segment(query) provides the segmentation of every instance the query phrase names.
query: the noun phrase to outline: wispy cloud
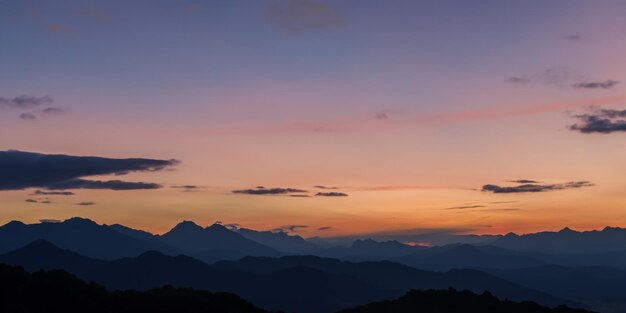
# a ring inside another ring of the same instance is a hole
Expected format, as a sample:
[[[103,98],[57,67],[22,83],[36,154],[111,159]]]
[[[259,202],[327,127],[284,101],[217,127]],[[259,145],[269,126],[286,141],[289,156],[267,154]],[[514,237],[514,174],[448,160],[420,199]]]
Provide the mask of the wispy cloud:
[[[306,193],[307,191],[302,189],[292,188],[284,188],[280,187],[272,188],[266,188],[262,186],[258,186],[257,188],[251,189],[233,190],[232,193],[236,194],[259,195],[281,195],[295,193]]]
[[[273,25],[283,30],[294,33],[298,33],[337,28],[345,25],[345,20],[342,13],[332,5],[310,0],[281,0],[270,5],[267,10],[266,15],[269,22]]]
[[[582,133],[601,133],[606,134],[616,132],[622,132],[626,131],[626,110],[596,109],[591,112],[592,113],[576,115],[574,116],[582,122],[568,126],[571,130],[578,131]]]
[[[68,37],[75,35],[77,33],[75,29],[70,28],[63,24],[59,23],[49,23],[47,27],[48,31],[52,33],[57,34]]]
[[[578,41],[582,40],[582,36],[579,34],[566,34],[562,36],[562,38],[571,41]]]
[[[67,108],[53,107],[48,107],[41,110],[41,113],[46,114],[64,114],[68,112],[69,111]]]
[[[76,203],[76,205],[83,206],[90,206],[95,205],[95,202],[91,202],[85,201],[84,202],[80,202]]]
[[[177,185],[173,186],[169,186],[171,187],[169,188],[178,189],[184,192],[189,192],[196,191],[201,188],[200,187],[196,185]]]
[[[445,210],[463,210],[468,209],[483,208],[486,206],[482,205],[464,205],[462,206],[457,206],[445,208]]]
[[[307,225],[285,225],[273,229],[272,231],[275,232],[283,232],[287,233],[292,232],[297,232],[302,229],[310,227]]]
[[[25,120],[36,120],[36,115],[31,113],[23,113],[19,115],[19,118]]]
[[[348,195],[348,194],[341,192],[319,192],[318,194],[317,192],[315,196],[328,197],[347,197]]]
[[[30,109],[45,105],[53,104],[54,100],[51,96],[44,96],[40,97],[29,95],[22,95],[12,98],[8,98],[0,97],[0,108]]]
[[[529,82],[530,80],[527,78],[517,76],[513,76],[506,79],[506,82],[514,84],[524,84]]]
[[[29,195],[32,195],[30,196],[45,195],[51,195],[68,196],[75,195],[75,193],[70,191],[47,191],[37,190]]]
[[[539,183],[538,181],[526,179],[520,179],[518,180],[509,180],[508,182],[518,183],[523,184],[530,184]]]
[[[590,81],[578,83],[574,84],[573,87],[580,89],[610,89],[616,86],[620,82],[613,80],[608,79],[610,80],[602,81]]]
[[[313,188],[328,190],[334,190],[339,189],[339,187],[327,186],[321,185],[317,185],[312,187],[315,187]]]
[[[502,186],[490,184],[485,185],[481,188],[483,192],[501,193],[531,193],[552,191],[559,190],[580,188],[585,187],[593,186],[595,185],[587,181],[575,181],[571,182],[557,184],[523,184],[515,186]]]

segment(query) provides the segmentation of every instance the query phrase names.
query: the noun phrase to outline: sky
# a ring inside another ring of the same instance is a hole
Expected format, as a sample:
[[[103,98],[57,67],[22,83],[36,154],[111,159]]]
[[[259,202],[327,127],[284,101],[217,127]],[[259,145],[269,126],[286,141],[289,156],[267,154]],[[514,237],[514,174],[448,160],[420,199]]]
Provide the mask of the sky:
[[[436,232],[459,234],[523,233],[564,228],[589,229],[626,225],[626,65],[626,1],[370,1],[366,0],[186,1],[65,1],[0,0],[0,223],[16,220],[64,219],[75,216],[163,233],[184,219],[206,226],[218,221],[261,230],[282,230],[307,237]]]

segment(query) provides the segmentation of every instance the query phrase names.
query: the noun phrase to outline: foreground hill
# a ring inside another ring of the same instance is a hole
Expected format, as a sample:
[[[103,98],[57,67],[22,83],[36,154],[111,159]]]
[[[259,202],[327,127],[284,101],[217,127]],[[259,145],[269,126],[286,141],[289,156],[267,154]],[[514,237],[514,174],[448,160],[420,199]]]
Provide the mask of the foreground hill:
[[[106,313],[153,313],[180,312],[260,313],[267,312],[232,294],[166,287],[151,290],[143,292],[135,291],[122,291],[108,292],[102,287],[98,285],[85,283],[74,276],[63,271],[38,272],[31,275],[20,268],[0,264],[0,312],[23,313],[75,312]]]
[[[167,285],[215,291],[233,292],[261,307],[274,310],[280,309],[290,311],[319,313],[335,311],[344,308],[399,296],[411,288],[436,289],[452,287],[480,292],[492,289],[499,297],[517,300],[530,300],[549,305],[556,305],[568,302],[476,270],[456,270],[444,273],[418,270],[407,266],[390,262],[371,262],[355,263],[311,256],[303,256],[276,258],[245,258],[239,261],[225,261],[210,265],[188,256],[168,256],[155,251],[147,252],[137,257],[120,259],[112,261],[99,261],[59,248],[48,242],[38,241],[23,248],[0,256],[0,262],[23,266],[31,271],[55,268],[65,270],[89,281],[93,281],[112,289],[127,289],[146,290]],[[50,264],[41,260],[51,260]]]
[[[78,312],[105,313],[163,313],[176,312],[199,313],[215,312],[224,313],[260,313],[267,312],[233,294],[202,291],[186,288],[163,287],[146,291],[108,291],[99,285],[82,281],[74,276],[63,271],[42,271],[31,274],[20,268],[0,264],[0,312],[31,313],[64,312],[71,313]],[[585,313],[589,311],[571,309],[562,305],[553,309],[530,302],[519,303],[508,301],[502,301],[488,293],[478,295],[468,291],[457,291],[451,289],[438,291],[433,290],[421,291],[413,290],[396,300],[373,303],[341,311],[340,313],[409,313],[419,312],[428,313],[486,312],[533,313]]]
[[[490,269],[484,270],[494,275],[559,297],[570,299],[576,299],[592,309],[610,312],[624,312],[626,308],[626,272],[612,268],[604,267],[545,265],[520,269]]]
[[[449,287],[460,289],[466,289],[476,292],[493,291],[500,297],[519,301],[530,300],[549,305],[555,305],[566,303],[566,300],[558,299],[547,294],[530,289],[518,284],[507,281],[478,270],[466,269],[455,269],[445,272],[436,272],[416,269],[402,264],[386,261],[351,262],[313,256],[287,256],[279,258],[247,257],[237,261],[222,261],[214,264],[217,267],[229,270],[238,270],[256,273],[269,273],[280,270],[296,267],[306,267],[340,276],[353,277],[384,290],[395,290],[402,293],[410,289],[445,289]]]
[[[499,297],[517,300],[530,300],[549,305],[556,305],[568,302],[476,270],[456,270],[445,273],[422,271],[391,262],[371,262],[355,263],[311,256],[272,258],[246,258],[240,261],[218,263],[210,265],[190,257],[184,256],[171,257],[155,251],[147,252],[137,257],[108,261],[96,261],[56,247],[50,243],[38,241],[19,250],[0,256],[0,262],[23,266],[30,270],[51,269],[42,260],[55,260],[54,267],[68,271],[86,280],[99,283],[110,289],[127,289],[146,290],[168,285],[214,291],[234,292],[258,306],[267,309],[317,313],[332,312],[344,308],[399,296],[411,288],[436,289],[452,287],[480,292],[492,289]]]
[[[488,293],[484,293],[480,296],[469,291],[458,291],[451,289],[449,290],[430,290],[420,291],[412,290],[405,295],[395,300],[373,303],[351,309],[346,309],[338,313],[419,313],[454,313],[465,312],[500,313],[504,312],[511,313],[584,313],[589,311],[578,309],[572,309],[565,306],[561,306],[554,308],[545,307],[531,302],[512,302],[507,300],[503,301]]]

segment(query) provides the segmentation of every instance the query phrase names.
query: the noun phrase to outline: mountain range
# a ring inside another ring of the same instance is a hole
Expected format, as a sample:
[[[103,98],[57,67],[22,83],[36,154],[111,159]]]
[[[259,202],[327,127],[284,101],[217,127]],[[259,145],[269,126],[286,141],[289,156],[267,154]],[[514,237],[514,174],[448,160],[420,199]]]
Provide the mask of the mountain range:
[[[101,225],[84,218],[72,218],[64,221],[30,224],[14,221],[0,227],[0,262],[22,266],[29,271],[62,269],[88,281],[94,281],[110,289],[148,290],[166,285],[235,293],[265,309],[304,312],[330,312],[361,304],[400,296],[410,289],[444,289],[451,287],[479,292],[489,291],[499,297],[514,300],[530,300],[547,305],[566,304],[581,306],[601,312],[626,312],[626,229],[608,227],[600,231],[579,232],[568,229],[524,235],[509,234],[475,245],[458,243],[432,247],[410,246],[394,240],[380,241],[364,238],[343,246],[328,245],[317,239],[313,241],[281,231],[277,232],[228,227],[219,224],[203,227],[189,221],[183,221],[164,234],[158,235],[117,224]]]
[[[222,261],[211,265],[187,256],[170,256],[154,251],[148,251],[136,257],[130,257],[107,261],[90,258],[56,246],[44,240],[38,240],[20,249],[1,255],[0,263],[21,266],[30,271],[60,269],[76,275],[84,280],[96,282],[112,290],[146,290],[167,285],[213,291],[232,292],[261,307],[272,310],[279,309],[300,312],[330,312],[352,306],[399,296],[411,288],[428,289],[439,289],[451,287],[479,292],[490,290],[500,297],[519,301],[530,300],[552,306],[565,303],[575,305],[575,302],[557,298],[476,270],[454,270],[447,272],[430,272],[387,261],[357,263],[313,256],[299,256],[275,258],[259,257],[247,257],[237,261]]]
[[[30,312],[35,313],[58,312],[77,313],[82,312],[105,313],[111,312],[124,313],[155,313],[178,312],[196,313],[207,312],[236,313],[269,313],[233,294],[167,286],[144,291],[108,291],[100,285],[83,281],[64,271],[58,270],[29,273],[20,268],[0,264],[0,312]],[[371,312],[375,313],[392,312],[402,313],[407,312],[455,312],[466,311],[470,312],[583,313],[588,311],[560,306],[553,309],[530,302],[521,302],[503,301],[486,292],[480,295],[467,291],[449,290],[430,290],[422,291],[412,290],[400,298],[391,301],[377,302],[346,309],[340,312]]]

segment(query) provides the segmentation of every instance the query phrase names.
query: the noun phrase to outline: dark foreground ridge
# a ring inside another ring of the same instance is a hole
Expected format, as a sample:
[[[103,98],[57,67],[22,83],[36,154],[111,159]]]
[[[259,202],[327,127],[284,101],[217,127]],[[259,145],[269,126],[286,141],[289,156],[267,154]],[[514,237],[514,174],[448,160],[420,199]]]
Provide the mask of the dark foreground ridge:
[[[216,293],[185,288],[164,287],[145,291],[119,291],[109,292],[102,286],[92,283],[87,283],[66,272],[58,270],[50,271],[41,271],[31,274],[18,267],[14,267],[0,264],[0,312],[15,313],[50,313],[61,312],[68,313],[79,312],[102,313],[181,312],[194,313],[198,312],[243,313],[260,313],[267,312],[243,300],[236,295],[228,293]]]
[[[79,312],[102,313],[140,313],[144,312],[159,313],[164,312],[209,313],[259,313],[268,312],[257,307],[233,294],[202,291],[186,288],[176,288],[169,286],[143,291],[108,291],[103,287],[94,283],[87,283],[68,273],[60,270],[42,271],[31,274],[21,268],[0,264],[0,312],[22,313]],[[480,295],[467,291],[459,291],[449,289],[420,291],[412,290],[397,300],[377,302],[341,311],[339,313],[436,313],[480,312],[487,313],[493,312],[522,313],[585,313],[590,311],[569,308],[565,306],[550,308],[531,302],[520,302],[502,301],[487,292]]]
[[[412,290],[405,295],[397,299],[389,301],[376,302],[350,309],[343,310],[338,313],[442,313],[476,312],[487,313],[500,313],[504,312],[511,313],[584,313],[589,311],[578,309],[573,309],[566,306],[559,306],[555,308],[551,308],[527,301],[523,302],[514,302],[506,300],[501,300],[487,292],[479,295],[469,291],[457,291],[453,289],[446,290],[426,290],[422,291]]]

